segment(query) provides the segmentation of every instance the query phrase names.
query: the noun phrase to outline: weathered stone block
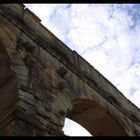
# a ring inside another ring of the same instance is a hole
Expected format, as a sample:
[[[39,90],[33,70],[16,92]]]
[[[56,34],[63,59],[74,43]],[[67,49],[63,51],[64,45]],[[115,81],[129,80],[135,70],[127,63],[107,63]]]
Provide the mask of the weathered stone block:
[[[67,72],[66,68],[62,67],[60,67],[57,71],[59,75],[63,77],[64,76],[68,73]]]

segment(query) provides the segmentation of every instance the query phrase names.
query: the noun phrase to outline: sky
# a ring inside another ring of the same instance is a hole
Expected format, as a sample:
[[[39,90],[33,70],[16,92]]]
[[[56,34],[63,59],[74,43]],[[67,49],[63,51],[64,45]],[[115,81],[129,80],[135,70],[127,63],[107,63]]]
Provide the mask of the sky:
[[[140,108],[140,4],[25,4],[26,8],[27,7],[32,11],[42,20],[41,23],[70,48],[76,51],[96,69],[122,92],[122,94],[138,107]],[[90,134],[84,131],[78,126],[70,121],[71,120],[66,119],[64,129],[64,133],[68,135],[75,136],[89,136]],[[77,134],[74,132],[77,131]]]

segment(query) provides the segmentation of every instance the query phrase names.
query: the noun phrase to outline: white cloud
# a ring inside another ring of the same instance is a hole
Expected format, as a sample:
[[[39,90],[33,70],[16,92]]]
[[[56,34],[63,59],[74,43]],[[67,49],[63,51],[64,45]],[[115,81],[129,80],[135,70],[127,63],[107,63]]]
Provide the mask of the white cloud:
[[[134,92],[133,96],[130,96],[129,99],[130,100],[135,103],[136,106],[140,107],[140,100],[139,102],[140,96],[140,89],[139,89],[135,92]]]

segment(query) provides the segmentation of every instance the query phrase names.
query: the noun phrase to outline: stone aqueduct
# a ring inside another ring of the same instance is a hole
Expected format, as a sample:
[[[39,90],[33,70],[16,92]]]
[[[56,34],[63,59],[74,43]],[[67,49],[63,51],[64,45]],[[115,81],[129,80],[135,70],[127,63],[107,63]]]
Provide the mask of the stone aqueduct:
[[[57,38],[40,23],[40,19],[22,4],[1,4],[0,7],[0,136],[63,136],[64,134],[62,130],[65,118],[67,117],[79,123],[90,132],[93,136],[140,136],[140,110],[132,103],[105,78],[87,62],[80,56],[76,52],[71,50]]]

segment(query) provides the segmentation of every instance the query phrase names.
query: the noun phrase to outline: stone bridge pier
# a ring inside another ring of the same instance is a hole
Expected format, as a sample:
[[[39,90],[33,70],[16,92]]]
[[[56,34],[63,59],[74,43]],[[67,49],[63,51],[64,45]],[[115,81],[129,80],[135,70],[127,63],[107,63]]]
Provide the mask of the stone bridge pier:
[[[140,136],[140,110],[131,102],[112,84],[76,52],[71,50],[40,23],[40,19],[22,4],[1,4],[0,7],[0,136],[64,136],[64,132],[62,130],[64,123],[66,117],[71,119],[79,123],[93,135],[96,136]]]

